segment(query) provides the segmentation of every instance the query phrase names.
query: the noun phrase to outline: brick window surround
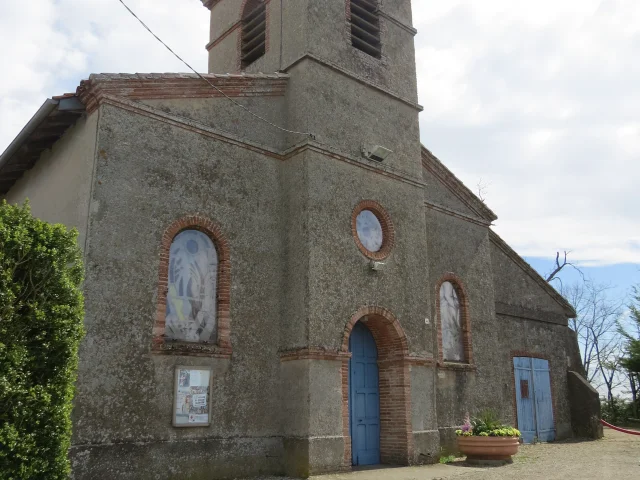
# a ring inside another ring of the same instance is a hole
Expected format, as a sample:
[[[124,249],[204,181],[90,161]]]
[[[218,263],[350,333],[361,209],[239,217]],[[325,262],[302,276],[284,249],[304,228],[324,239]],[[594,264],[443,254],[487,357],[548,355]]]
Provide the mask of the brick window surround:
[[[378,261],[386,259],[390,255],[395,243],[395,230],[391,218],[384,208],[379,203],[372,200],[363,200],[356,205],[352,212],[351,221],[352,235],[359,250],[368,258],[372,260]],[[382,229],[383,241],[381,249],[376,252],[369,251],[362,243],[358,237],[357,228],[357,216],[364,210],[368,210],[372,212],[381,224]]]
[[[523,357],[536,358],[546,360],[549,362],[549,366],[550,386],[554,428],[557,434],[556,418],[555,385],[554,378],[552,372],[552,363],[550,357],[547,355],[533,352],[517,350],[512,350],[510,353],[511,366],[512,380],[511,384],[513,389],[512,392],[514,419],[514,427],[518,428],[517,399],[516,389],[520,387],[520,385],[516,385],[515,374],[515,369],[513,361],[514,357]]]
[[[438,359],[438,366],[442,368],[447,368],[458,369],[463,366],[467,366],[473,369],[473,353],[471,337],[471,326],[467,290],[462,280],[456,274],[449,272],[442,276],[436,284],[435,293],[435,303],[437,323]],[[460,303],[460,310],[462,326],[464,355],[465,359],[463,364],[456,362],[451,362],[445,361],[444,356],[442,336],[442,323],[440,307],[440,288],[444,282],[450,282],[454,287]]]
[[[345,327],[341,349],[341,353],[345,355],[342,361],[341,375],[342,381],[342,403],[343,433],[345,449],[344,454],[344,466],[350,468],[352,463],[350,428],[349,393],[349,339],[353,328],[359,320],[372,332],[378,351],[380,407],[380,443],[381,463],[386,464],[406,465],[412,462],[413,454],[413,440],[411,424],[411,390],[408,347],[407,338],[398,320],[390,311],[378,306],[370,306],[361,308],[354,314]]]
[[[161,240],[157,302],[152,344],[152,352],[158,354],[188,355],[229,358],[232,352],[230,338],[230,255],[228,243],[218,226],[208,218],[200,215],[189,215],[181,218],[172,223],[165,231]],[[207,235],[212,241],[216,249],[218,257],[217,288],[217,337],[215,343],[206,343],[171,341],[166,341],[165,332],[166,300],[168,287],[168,276],[170,248],[175,236],[185,230],[197,230]]]

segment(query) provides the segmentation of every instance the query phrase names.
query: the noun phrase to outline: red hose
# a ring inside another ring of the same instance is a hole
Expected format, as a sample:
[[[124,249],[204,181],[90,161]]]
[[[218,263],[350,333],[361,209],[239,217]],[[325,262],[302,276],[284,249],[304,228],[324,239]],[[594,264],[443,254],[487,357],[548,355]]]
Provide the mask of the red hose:
[[[605,426],[614,430],[633,435],[640,435],[640,431],[634,431],[625,429],[612,425],[605,421],[601,419],[600,422]]]

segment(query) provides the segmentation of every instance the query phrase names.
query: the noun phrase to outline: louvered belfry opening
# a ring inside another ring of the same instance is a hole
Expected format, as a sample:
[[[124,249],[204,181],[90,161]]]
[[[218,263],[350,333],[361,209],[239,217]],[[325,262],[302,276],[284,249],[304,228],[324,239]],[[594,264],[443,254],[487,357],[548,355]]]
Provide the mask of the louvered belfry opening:
[[[266,40],[266,3],[262,0],[252,0],[246,4],[242,19],[241,68],[245,68],[265,54]]]
[[[377,0],[350,0],[351,12],[351,23],[352,45],[362,51],[374,57],[381,58],[380,25]]]

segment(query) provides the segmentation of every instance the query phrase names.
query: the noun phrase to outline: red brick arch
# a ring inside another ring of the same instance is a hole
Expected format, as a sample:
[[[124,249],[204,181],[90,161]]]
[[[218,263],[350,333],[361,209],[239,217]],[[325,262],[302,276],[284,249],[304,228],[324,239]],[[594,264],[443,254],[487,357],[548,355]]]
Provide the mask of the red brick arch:
[[[351,318],[345,327],[341,349],[342,352],[348,352],[351,332],[357,322],[362,320],[367,317],[366,325],[371,331],[375,338],[378,349],[378,354],[380,358],[385,358],[388,356],[408,356],[408,344],[406,336],[399,322],[392,312],[382,307],[376,306],[367,306],[359,309]],[[381,350],[382,346],[386,350]]]
[[[207,356],[227,356],[231,354],[230,328],[230,253],[228,243],[219,226],[209,219],[200,215],[191,215],[180,218],[167,227],[161,239],[159,273],[156,316],[153,331],[153,345],[152,350],[156,353],[162,353],[189,354]],[[218,257],[217,299],[217,336],[215,344],[208,344],[177,342],[165,342],[165,323],[168,282],[169,252],[173,240],[178,233],[189,229],[201,231],[211,239],[216,249]]]
[[[413,456],[413,441],[411,423],[411,390],[409,366],[410,362],[407,337],[398,319],[387,309],[377,306],[367,306],[359,309],[346,324],[344,331],[341,352],[348,353],[350,336],[355,324],[360,321],[372,332],[378,351],[380,403],[380,440],[381,460],[383,464],[410,464]],[[349,396],[349,362],[347,357],[342,364],[342,400],[343,434],[345,447],[344,458],[345,466],[351,466],[350,416],[348,400]]]
[[[435,303],[437,321],[438,355],[439,366],[445,366],[442,337],[442,326],[440,308],[440,288],[444,282],[450,282],[456,291],[460,303],[465,363],[471,365],[473,364],[473,352],[471,338],[471,329],[470,314],[467,290],[464,283],[461,278],[452,272],[448,272],[441,277],[436,284],[435,289]]]

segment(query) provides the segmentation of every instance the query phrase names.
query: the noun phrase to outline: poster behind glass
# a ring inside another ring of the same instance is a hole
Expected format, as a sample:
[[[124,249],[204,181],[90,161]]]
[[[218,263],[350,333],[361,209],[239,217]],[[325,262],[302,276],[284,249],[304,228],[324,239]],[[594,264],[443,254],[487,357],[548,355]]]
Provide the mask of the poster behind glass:
[[[200,426],[206,426],[210,425],[210,383],[211,369],[204,367],[177,367],[175,375],[174,404],[174,412],[173,425],[181,427]]]

